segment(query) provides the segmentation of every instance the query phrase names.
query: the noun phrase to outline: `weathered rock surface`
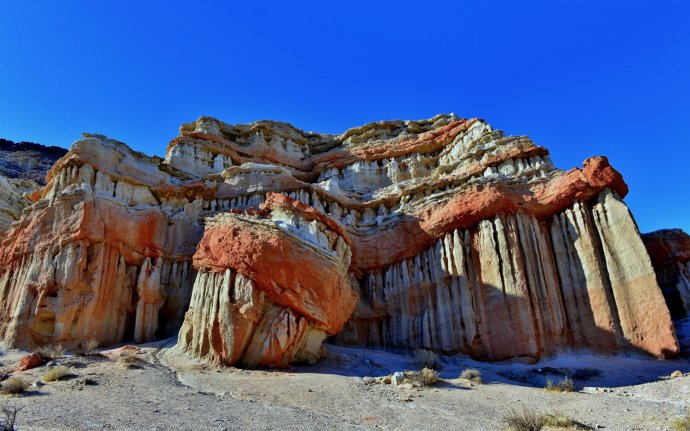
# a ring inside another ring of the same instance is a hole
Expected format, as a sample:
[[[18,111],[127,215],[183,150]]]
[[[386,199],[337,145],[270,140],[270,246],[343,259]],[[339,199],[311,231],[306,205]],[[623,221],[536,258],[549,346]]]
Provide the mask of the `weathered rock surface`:
[[[9,140],[4,139],[0,139],[0,175],[11,178],[30,180],[34,181],[41,185],[45,185],[45,176],[55,162],[66,154],[67,150],[63,148],[52,146],[49,147],[30,142],[21,142],[15,143]]]
[[[143,341],[173,333],[183,321],[178,344],[189,353],[219,363],[252,366],[283,366],[293,360],[316,360],[323,339],[334,334],[339,343],[386,347],[427,348],[492,360],[524,356],[533,360],[566,349],[583,348],[606,352],[635,349],[661,357],[673,356],[679,350],[671,319],[634,220],[622,200],[628,187],[604,157],[589,158],[582,168],[563,172],[552,165],[547,150],[524,137],[507,137],[481,120],[442,115],[429,120],[375,122],[335,136],[304,132],[287,124],[267,121],[234,126],[206,117],[181,127],[181,135],[170,142],[165,159],[145,156],[101,135],[86,135],[51,169],[46,187],[33,196],[34,203],[4,238],[0,250],[0,330],[8,344],[56,342],[78,343],[92,336],[107,344],[127,339]]]
[[[25,207],[29,206],[30,200],[25,196],[40,186],[35,181],[10,178],[0,175],[0,234],[8,230],[12,223],[19,219]]]
[[[651,258],[656,274],[658,283],[661,288],[673,318],[683,318],[690,312],[690,236],[680,229],[665,229],[641,235]]]
[[[315,209],[281,194],[269,194],[268,200],[260,206],[262,211],[252,214],[223,214],[208,220],[205,234],[194,257],[194,266],[199,269],[191,304],[180,334],[180,345],[194,354],[230,365],[240,363],[245,366],[285,366],[294,359],[314,361],[320,357],[321,342],[328,336],[338,333],[353,311],[357,297],[352,286],[356,281],[348,275],[351,259],[349,240],[344,228]]]

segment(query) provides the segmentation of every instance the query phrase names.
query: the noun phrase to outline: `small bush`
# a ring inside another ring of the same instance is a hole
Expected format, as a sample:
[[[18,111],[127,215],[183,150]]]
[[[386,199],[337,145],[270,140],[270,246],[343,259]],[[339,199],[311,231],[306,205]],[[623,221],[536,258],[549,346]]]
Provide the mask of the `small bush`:
[[[552,379],[547,379],[545,389],[549,392],[575,392],[575,387],[573,381],[569,377],[565,377],[562,381],[558,383],[553,383]]]
[[[683,417],[673,420],[671,424],[671,431],[690,431],[690,409]]]
[[[0,387],[2,393],[7,394],[20,394],[24,392],[28,388],[29,384],[28,382],[18,377],[11,377],[4,381],[3,381]]]
[[[77,352],[77,354],[81,355],[86,356],[94,355],[96,350],[100,346],[100,341],[96,338],[89,338],[81,344]]]
[[[23,410],[23,407],[11,406],[3,406],[0,415],[0,431],[15,431],[15,427],[16,417],[19,411]]]
[[[587,429],[589,427],[582,427],[582,424],[581,424],[566,416],[562,414],[558,413],[544,415],[545,425],[547,426],[565,428]]]
[[[437,370],[441,368],[442,364],[438,356],[434,352],[424,349],[419,350],[415,351],[413,361],[412,361],[415,366],[421,369],[426,368],[434,370]]]
[[[503,418],[503,422],[513,431],[539,431],[546,425],[544,415],[538,413],[525,407],[524,406],[522,412],[518,412],[517,410],[511,410],[511,412]]]
[[[61,344],[56,345],[48,345],[42,346],[36,350],[41,356],[45,360],[52,360],[57,359],[63,356],[65,352],[65,347]]]
[[[62,380],[72,375],[71,370],[67,366],[61,365],[54,368],[49,371],[43,376],[43,381],[50,382]]]
[[[542,414],[523,406],[522,412],[513,410],[503,418],[503,422],[513,431],[539,431],[546,426],[561,428],[590,429],[589,428],[560,413]]]
[[[459,377],[460,379],[469,381],[476,384],[481,384],[482,380],[480,371],[474,368],[469,368],[467,369],[466,369],[461,373]]]
[[[424,368],[419,371],[405,371],[405,380],[409,381],[413,384],[421,386],[431,386],[437,384],[440,380],[437,373],[433,370],[429,368]]]
[[[140,368],[140,363],[144,361],[137,357],[137,351],[123,351],[118,357],[116,361],[118,365],[126,369],[133,369]]]

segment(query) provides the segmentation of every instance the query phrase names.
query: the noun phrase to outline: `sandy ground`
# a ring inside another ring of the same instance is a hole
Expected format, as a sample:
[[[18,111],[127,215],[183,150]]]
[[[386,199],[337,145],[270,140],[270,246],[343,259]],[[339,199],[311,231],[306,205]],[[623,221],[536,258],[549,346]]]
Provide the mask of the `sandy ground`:
[[[4,397],[0,403],[23,407],[18,416],[18,430],[343,430],[347,429],[466,430],[505,430],[502,418],[513,409],[521,410],[524,406],[543,412],[560,412],[595,429],[618,430],[667,430],[672,419],[685,413],[690,405],[690,374],[675,378],[668,377],[673,371],[690,372],[688,360],[661,361],[638,357],[606,357],[583,354],[563,356],[534,365],[481,363],[464,358],[444,357],[440,376],[445,380],[437,387],[419,388],[406,384],[397,386],[381,383],[381,377],[396,371],[415,369],[410,356],[374,350],[327,346],[328,358],[314,366],[303,366],[280,371],[263,370],[215,369],[190,359],[173,348],[174,340],[142,348],[138,356],[143,360],[138,368],[127,370],[107,355],[84,357],[69,355],[56,361],[70,367],[75,376],[67,380],[30,388],[28,393],[20,397]],[[557,373],[587,367],[601,373],[586,380],[575,380],[578,391],[573,393],[551,393],[543,389],[547,377],[558,382],[563,376]],[[473,385],[456,377],[468,366],[481,370],[484,384]],[[0,357],[0,368],[13,369],[24,352],[9,350]],[[39,381],[52,364],[17,374],[31,382]]]

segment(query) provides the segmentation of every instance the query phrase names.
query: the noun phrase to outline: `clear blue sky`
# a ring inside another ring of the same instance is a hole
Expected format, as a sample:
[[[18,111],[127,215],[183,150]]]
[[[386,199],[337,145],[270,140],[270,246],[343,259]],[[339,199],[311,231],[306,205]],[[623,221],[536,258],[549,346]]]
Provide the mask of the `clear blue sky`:
[[[294,2],[60,1],[0,0],[0,137],[67,147],[85,131],[102,133],[125,142],[144,153],[161,155],[181,124],[207,114],[231,123],[268,119],[288,121],[303,129],[336,133],[373,120],[426,118],[442,112],[485,119],[508,134],[527,134],[538,144],[549,148],[556,165],[567,170],[593,155],[607,155],[632,189],[627,199],[643,232],[670,226],[690,230],[689,156],[690,142],[690,7],[687,2],[591,1],[431,2],[353,1]]]

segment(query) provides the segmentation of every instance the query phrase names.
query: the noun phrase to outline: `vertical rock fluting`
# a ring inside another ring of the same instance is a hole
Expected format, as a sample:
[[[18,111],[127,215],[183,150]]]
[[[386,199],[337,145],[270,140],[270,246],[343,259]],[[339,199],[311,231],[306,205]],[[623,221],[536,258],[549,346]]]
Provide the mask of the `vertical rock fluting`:
[[[563,172],[552,165],[547,151],[523,136],[507,136],[480,120],[441,115],[428,120],[379,122],[352,129],[338,136],[304,132],[284,123],[266,121],[232,126],[206,116],[183,126],[163,158],[145,156],[101,135],[86,135],[50,170],[46,187],[32,194],[32,202],[4,235],[0,248],[0,333],[8,345],[29,345],[60,342],[74,345],[94,336],[105,345],[125,340],[145,341],[179,332],[178,343],[188,353],[217,363],[250,366],[283,366],[294,360],[315,361],[325,336],[345,344],[432,349],[492,360],[520,357],[533,359],[574,347],[606,352],[630,349],[665,357],[676,354],[678,347],[670,317],[633,218],[623,202],[628,187],[604,157],[589,158],[581,168]]]
[[[261,212],[253,215],[222,215],[208,221],[211,225],[207,230],[194,257],[195,266],[199,271],[194,287],[192,300],[179,336],[179,346],[193,355],[227,365],[239,364],[248,367],[266,366],[283,367],[295,360],[314,362],[320,357],[321,343],[327,336],[337,334],[354,309],[356,298],[349,273],[351,252],[344,229],[313,208],[282,195],[270,195]]]
[[[634,349],[662,357],[673,357],[678,350],[669,313],[654,280],[654,272],[631,215],[616,193],[606,189],[591,203],[577,203],[548,219],[540,220],[522,211],[512,215],[501,215],[480,222],[470,229],[451,231],[429,248],[410,258],[363,277],[360,304],[345,328],[337,337],[338,342],[379,346],[425,348],[451,353],[462,352],[477,358],[495,360],[517,357],[537,358],[571,348],[589,348],[603,353],[621,349]]]
[[[164,174],[145,165],[146,160],[118,142],[92,137],[75,144],[72,151],[53,168],[48,178],[48,185],[35,195],[35,202],[24,215],[3,237],[0,256],[0,296],[4,305],[0,311],[0,333],[7,344],[28,347],[49,343],[64,343],[71,348],[93,337],[106,346],[129,338],[147,342],[157,335],[173,335],[178,329],[189,300],[194,274],[190,259],[201,232],[200,227],[181,217],[169,219],[148,187],[135,184],[137,177],[159,178]]]

